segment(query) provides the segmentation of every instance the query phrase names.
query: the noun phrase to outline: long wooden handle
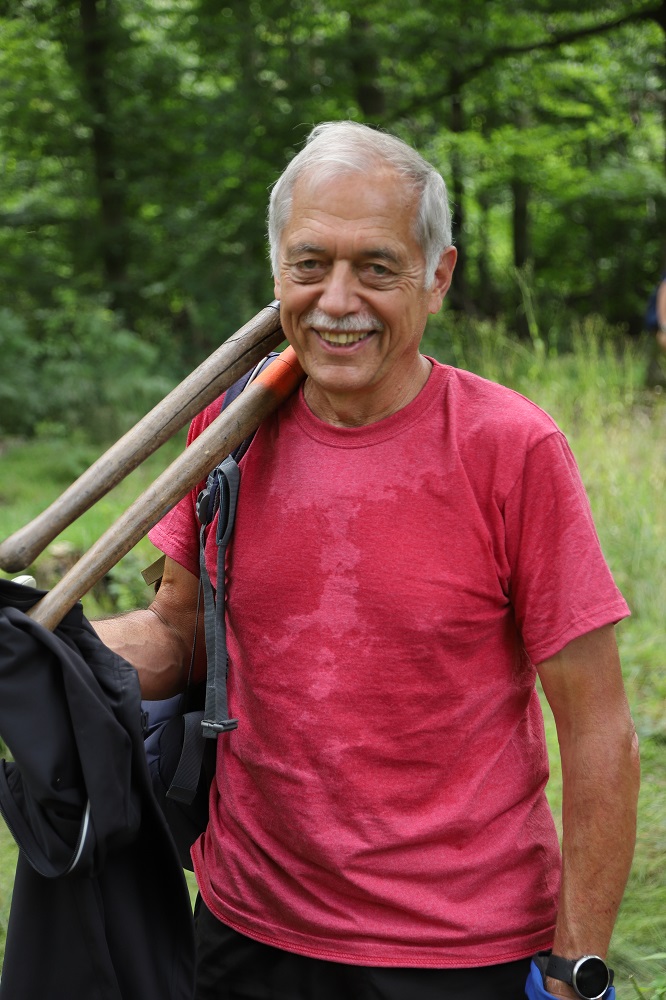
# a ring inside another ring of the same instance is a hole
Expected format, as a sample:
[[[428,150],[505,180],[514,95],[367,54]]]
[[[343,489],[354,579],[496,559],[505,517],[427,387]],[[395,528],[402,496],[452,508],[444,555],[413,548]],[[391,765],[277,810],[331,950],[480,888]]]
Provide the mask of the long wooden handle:
[[[46,596],[31,609],[30,616],[51,631],[81,597],[114,565],[181,499],[219,462],[236,448],[285,399],[292,393],[304,376],[292,348],[288,348],[254,380],[158,478],[99,539]]]
[[[8,572],[17,572],[27,567],[56,536],[123,479],[242,375],[255,365],[284,339],[279,320],[279,303],[275,301],[265,308],[232,336],[105,453],[43,512],[0,544],[0,568]]]

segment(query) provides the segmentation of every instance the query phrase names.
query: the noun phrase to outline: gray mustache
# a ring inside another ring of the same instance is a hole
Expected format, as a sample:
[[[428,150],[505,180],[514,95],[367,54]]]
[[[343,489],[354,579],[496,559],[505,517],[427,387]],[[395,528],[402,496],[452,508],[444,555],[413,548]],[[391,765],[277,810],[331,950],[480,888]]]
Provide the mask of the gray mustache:
[[[382,331],[385,325],[376,317],[369,314],[351,314],[340,317],[333,317],[318,308],[314,308],[304,316],[303,323],[333,333],[339,333],[362,332],[371,330]]]

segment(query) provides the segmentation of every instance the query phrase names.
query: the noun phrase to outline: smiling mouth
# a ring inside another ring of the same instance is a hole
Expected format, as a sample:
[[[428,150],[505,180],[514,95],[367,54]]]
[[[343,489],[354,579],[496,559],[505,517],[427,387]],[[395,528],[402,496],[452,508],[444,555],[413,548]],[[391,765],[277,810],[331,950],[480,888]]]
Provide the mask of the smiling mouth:
[[[339,332],[317,328],[316,332],[325,342],[336,345],[347,345],[356,343],[367,338],[375,331],[343,332]]]
[[[332,316],[322,309],[314,306],[303,318],[304,325],[310,328],[324,342],[332,346],[349,347],[368,339],[373,333],[381,333],[384,327],[382,321],[368,311],[339,316]]]

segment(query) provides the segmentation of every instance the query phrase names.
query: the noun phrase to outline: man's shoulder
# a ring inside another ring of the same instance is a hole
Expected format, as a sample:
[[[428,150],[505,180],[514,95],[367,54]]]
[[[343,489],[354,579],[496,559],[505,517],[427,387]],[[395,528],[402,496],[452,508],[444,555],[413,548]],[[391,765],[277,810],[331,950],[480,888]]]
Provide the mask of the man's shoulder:
[[[219,415],[223,407],[225,393],[222,394],[195,416],[191,422],[188,433],[187,442],[189,444],[199,436]]]
[[[550,415],[532,400],[513,389],[463,369],[437,364],[446,374],[446,404],[452,418],[457,420],[461,429],[469,435],[481,435],[492,438],[508,438],[516,444],[520,441],[530,444],[559,431],[559,427]]]

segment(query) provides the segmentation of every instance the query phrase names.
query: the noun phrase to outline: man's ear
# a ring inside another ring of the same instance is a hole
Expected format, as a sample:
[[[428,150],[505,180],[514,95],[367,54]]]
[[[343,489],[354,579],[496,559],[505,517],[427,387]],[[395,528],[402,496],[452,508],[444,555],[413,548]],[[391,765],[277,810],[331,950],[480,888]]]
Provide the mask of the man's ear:
[[[279,300],[281,296],[280,295],[280,280],[278,276],[274,275],[274,298]]]
[[[435,274],[434,280],[430,292],[429,313],[434,314],[438,312],[449,289],[451,282],[457,258],[457,249],[453,246],[449,246],[441,255]]]

